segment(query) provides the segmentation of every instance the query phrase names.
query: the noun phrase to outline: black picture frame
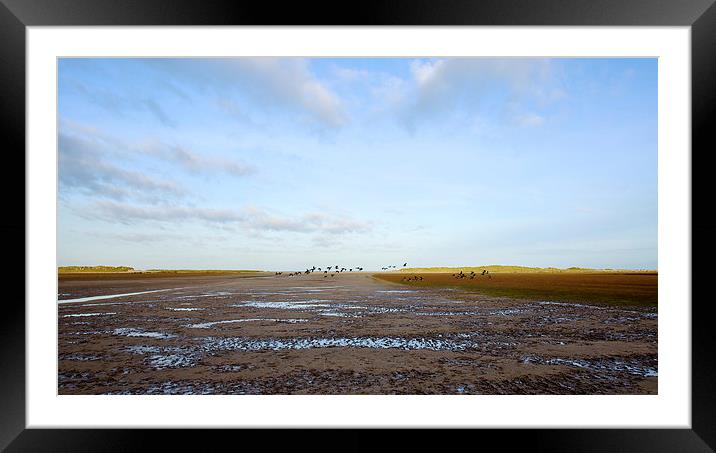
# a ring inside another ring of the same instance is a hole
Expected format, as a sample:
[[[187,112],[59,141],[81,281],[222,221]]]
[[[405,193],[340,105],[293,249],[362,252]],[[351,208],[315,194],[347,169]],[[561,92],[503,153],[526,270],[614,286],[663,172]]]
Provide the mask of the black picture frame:
[[[466,25],[633,26],[690,26],[692,35],[691,61],[692,65],[692,240],[702,239],[692,255],[692,294],[702,287],[693,277],[709,270],[696,265],[713,256],[716,221],[694,209],[697,201],[710,196],[705,172],[711,168],[706,159],[716,148],[716,143],[710,122],[716,112],[716,11],[713,0],[664,1],[656,0],[467,0],[439,1],[421,0],[364,1],[350,5],[334,2],[233,2],[196,2],[169,0],[0,0],[0,119],[7,128],[3,138],[5,167],[25,170],[25,95],[26,27],[32,26],[251,25]],[[488,447],[492,441],[532,451],[610,451],[649,452],[672,451],[713,451],[716,447],[715,336],[710,325],[709,298],[692,298],[692,429],[614,429],[486,430],[462,436],[470,445]],[[195,445],[203,449],[237,436],[227,429],[209,437],[193,430],[155,430],[25,429],[25,312],[19,298],[6,297],[0,318],[2,353],[0,361],[0,446],[10,451],[120,451],[167,448],[167,438],[184,448]],[[20,281],[26,266],[18,266],[21,242],[13,238],[25,237],[25,200],[17,196],[19,182],[7,177],[2,180],[6,214],[0,224],[6,244],[15,257],[4,274],[10,283]],[[365,450],[375,446],[369,431],[333,431],[341,445],[316,444],[323,437],[309,431],[292,430],[284,435],[261,435],[265,446],[266,436],[271,438],[270,448],[281,446],[294,449],[306,444],[312,449]],[[427,446],[429,440],[454,449],[455,436],[411,430],[381,441],[381,447],[404,449],[408,444]],[[248,446],[247,433],[242,433],[241,444]],[[25,183],[25,171],[15,172]]]

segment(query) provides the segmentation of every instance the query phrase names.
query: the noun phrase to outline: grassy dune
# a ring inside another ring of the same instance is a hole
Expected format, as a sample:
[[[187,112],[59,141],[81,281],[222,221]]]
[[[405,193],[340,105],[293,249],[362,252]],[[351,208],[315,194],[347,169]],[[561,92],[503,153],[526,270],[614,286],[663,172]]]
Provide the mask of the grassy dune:
[[[150,269],[144,273],[152,273],[175,274],[200,274],[204,275],[211,274],[231,274],[246,273],[250,273],[263,272],[259,270],[203,270],[181,269]]]
[[[549,267],[545,268],[520,266],[494,265],[487,265],[475,267],[470,266],[464,267],[438,267],[416,268],[408,268],[400,269],[401,272],[411,272],[415,273],[419,272],[438,273],[453,273],[462,271],[466,273],[473,271],[480,274],[484,269],[492,273],[632,273],[657,272],[650,270],[629,270],[607,269],[598,269],[571,267],[562,269],[562,268]]]
[[[58,273],[94,273],[117,272],[133,272],[134,268],[126,266],[103,266],[68,266],[58,267]]]
[[[57,270],[59,279],[64,281],[79,280],[120,280],[135,279],[156,278],[179,277],[208,276],[236,275],[243,274],[250,275],[263,273],[262,271],[254,270],[203,270],[181,269],[152,269],[145,271],[138,271],[131,268],[126,268],[130,270],[122,270],[126,267],[93,266],[79,267],[61,267]],[[79,268],[82,270],[70,270],[75,268]]]
[[[487,295],[523,299],[618,305],[656,306],[658,295],[658,275],[655,271],[647,272],[514,272],[493,273],[490,277],[479,275],[473,279],[455,279],[451,273],[439,272],[414,272],[407,276],[406,272],[396,273],[384,273],[374,274],[375,278],[391,282],[412,286],[441,287],[454,287]],[[423,281],[404,281],[411,275],[423,276]],[[469,273],[469,268],[462,268],[464,272]]]

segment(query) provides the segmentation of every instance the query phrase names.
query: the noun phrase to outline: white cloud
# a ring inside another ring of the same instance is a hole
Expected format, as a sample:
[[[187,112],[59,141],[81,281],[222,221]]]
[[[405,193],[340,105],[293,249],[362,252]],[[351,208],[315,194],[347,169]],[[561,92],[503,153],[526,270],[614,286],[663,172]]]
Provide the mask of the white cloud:
[[[445,64],[445,60],[427,61],[415,60],[410,63],[410,69],[412,74],[417,81],[419,85],[424,85],[428,84],[435,79],[437,72],[438,74]]]
[[[84,194],[102,198],[121,199],[132,199],[155,202],[182,196],[186,193],[182,187],[173,182],[150,177],[141,172],[126,169],[107,160],[103,148],[93,141],[60,133],[58,138],[59,156],[59,180],[61,190],[77,190]]]
[[[149,139],[138,142],[128,142],[113,136],[97,128],[70,121],[64,120],[60,124],[59,158],[67,164],[60,173],[60,177],[81,176],[77,173],[84,168],[88,171],[81,171],[83,177],[89,180],[98,178],[89,171],[93,167],[117,167],[116,162],[128,164],[134,159],[150,156],[179,167],[191,173],[204,173],[214,175],[218,172],[243,177],[255,173],[255,168],[236,159],[231,159],[199,153],[189,147],[176,144],[170,144],[154,139]],[[76,180],[74,185],[84,185],[82,181]],[[77,168],[80,162],[84,167]]]
[[[306,80],[302,82],[301,90],[302,102],[307,109],[315,114],[320,120],[329,125],[334,126],[340,126],[344,124],[345,120],[345,116],[342,110],[341,104],[337,96],[330,91],[316,80]]]
[[[503,114],[515,105],[528,104],[533,101],[548,103],[564,98],[566,94],[563,90],[551,87],[555,82],[550,60],[541,59],[453,58],[436,60],[414,60],[410,64],[413,88],[402,100],[403,115],[407,125],[412,129],[420,122],[434,120],[437,116],[454,113],[459,109],[466,109],[475,113],[483,104],[483,99],[491,96],[493,101],[497,92],[506,97],[502,107],[503,111],[496,113]],[[520,118],[520,122],[529,125],[541,124],[544,120],[543,116],[536,113]]]
[[[147,63],[162,72],[164,77],[212,91],[220,98],[239,96],[249,99],[266,111],[274,111],[278,108],[284,108],[296,113],[305,115],[323,126],[338,127],[344,125],[347,118],[339,97],[317,79],[310,71],[308,60],[300,58],[234,58],[232,59],[202,59],[200,64],[191,59],[175,59],[151,60]]]

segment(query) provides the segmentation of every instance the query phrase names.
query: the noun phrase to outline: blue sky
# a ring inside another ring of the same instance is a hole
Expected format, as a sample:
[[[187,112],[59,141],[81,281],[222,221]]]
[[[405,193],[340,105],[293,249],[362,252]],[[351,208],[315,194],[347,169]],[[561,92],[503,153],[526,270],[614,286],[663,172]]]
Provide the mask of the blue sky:
[[[139,268],[215,268],[285,270],[333,264],[371,269],[407,261],[411,266],[509,265],[657,269],[657,59],[455,59],[371,58],[359,59],[237,58],[233,59],[60,59],[58,75],[59,173],[58,212],[58,265],[127,265]]]

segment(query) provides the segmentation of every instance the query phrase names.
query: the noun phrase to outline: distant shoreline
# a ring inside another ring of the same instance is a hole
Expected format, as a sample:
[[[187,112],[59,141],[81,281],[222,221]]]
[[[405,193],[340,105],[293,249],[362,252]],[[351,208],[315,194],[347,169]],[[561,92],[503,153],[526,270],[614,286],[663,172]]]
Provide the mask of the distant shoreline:
[[[189,277],[225,277],[229,276],[238,277],[246,277],[270,275],[268,272],[249,270],[158,270],[138,271],[86,271],[74,272],[62,271],[58,272],[58,280],[63,281],[104,280],[134,280],[153,279]]]
[[[550,267],[536,267],[501,265],[484,265],[486,266],[442,267],[425,267],[395,268],[392,272],[433,273],[478,272],[487,271],[491,273],[605,273],[658,274],[658,270],[646,269],[581,268],[577,267],[562,268]],[[139,274],[143,275],[150,274],[227,274],[272,272],[274,271],[254,270],[208,269],[149,269],[143,270],[125,266],[62,266],[58,268],[58,274]]]
[[[123,266],[62,266],[58,268],[58,274],[222,274],[245,273],[252,273],[265,272],[260,270],[242,270],[220,269],[149,269],[145,270],[135,269],[131,267]]]
[[[492,273],[634,273],[657,274],[659,270],[643,269],[614,269],[608,268],[604,269],[592,268],[580,268],[576,267],[562,268],[549,267],[545,268],[521,266],[493,265],[487,265],[484,266],[446,267],[426,267],[406,268],[396,269],[402,272],[415,272],[437,273],[470,272],[481,272],[485,270]]]

